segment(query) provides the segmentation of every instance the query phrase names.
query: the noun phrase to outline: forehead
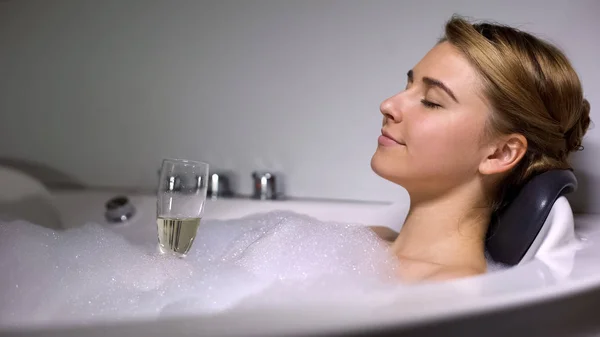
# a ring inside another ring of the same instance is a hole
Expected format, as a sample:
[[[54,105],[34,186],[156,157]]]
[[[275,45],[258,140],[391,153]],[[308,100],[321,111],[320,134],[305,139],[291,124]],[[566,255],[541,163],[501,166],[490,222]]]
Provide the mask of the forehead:
[[[480,95],[482,86],[479,75],[476,70],[459,50],[448,42],[442,42],[430,50],[420,61],[414,68],[415,77],[416,81],[423,77],[430,77],[442,82],[452,90],[460,103],[468,102],[474,99],[481,99]]]

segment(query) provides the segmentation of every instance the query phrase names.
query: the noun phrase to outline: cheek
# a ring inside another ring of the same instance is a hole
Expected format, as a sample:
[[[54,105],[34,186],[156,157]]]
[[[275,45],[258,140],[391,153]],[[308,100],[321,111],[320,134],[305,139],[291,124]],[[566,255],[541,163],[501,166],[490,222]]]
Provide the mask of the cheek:
[[[423,159],[425,165],[430,165],[439,167],[449,165],[463,163],[467,165],[472,164],[470,158],[476,161],[480,146],[480,137],[482,133],[482,128],[480,124],[470,121],[448,120],[450,121],[424,121],[420,123],[419,127],[413,129],[410,134],[413,141],[409,146],[409,150],[413,156]]]
[[[424,187],[425,185],[441,187],[455,184],[459,181],[467,179],[472,173],[476,172],[478,164],[481,158],[480,142],[484,124],[472,119],[460,121],[440,118],[424,118],[419,120],[406,118],[397,130],[404,138],[407,143],[407,147],[378,148],[372,158],[371,165],[373,170],[382,177],[408,188]],[[423,183],[424,185],[414,185]]]

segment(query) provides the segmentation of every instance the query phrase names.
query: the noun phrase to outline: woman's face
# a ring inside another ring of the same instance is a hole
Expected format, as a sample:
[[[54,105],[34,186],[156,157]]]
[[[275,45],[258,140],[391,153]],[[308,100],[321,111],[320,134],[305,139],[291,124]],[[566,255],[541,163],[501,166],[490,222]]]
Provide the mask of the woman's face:
[[[371,165],[374,171],[382,177],[405,187],[409,192],[440,193],[477,178],[480,163],[487,155],[483,142],[486,122],[491,112],[481,92],[481,82],[478,74],[465,57],[447,41],[432,48],[425,56],[408,74],[406,89],[382,102],[380,108],[383,118],[382,136],[379,137],[377,149],[372,158]]]

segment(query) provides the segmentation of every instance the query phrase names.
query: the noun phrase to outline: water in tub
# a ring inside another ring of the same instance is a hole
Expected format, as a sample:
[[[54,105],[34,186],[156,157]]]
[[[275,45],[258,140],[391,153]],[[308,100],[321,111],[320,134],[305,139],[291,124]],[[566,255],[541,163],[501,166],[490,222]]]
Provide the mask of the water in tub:
[[[389,254],[387,245],[365,226],[320,221],[301,214],[279,211],[225,221],[210,220],[202,222],[195,242],[187,257],[183,259],[158,253],[155,241],[142,245],[134,245],[112,231],[93,223],[64,231],[56,231],[23,221],[1,222],[0,228],[0,326],[86,322],[97,320],[126,320],[135,317],[156,317],[185,314],[214,314],[235,308],[295,305],[301,303],[350,302],[385,294],[390,288],[398,287],[396,272],[397,261]]]

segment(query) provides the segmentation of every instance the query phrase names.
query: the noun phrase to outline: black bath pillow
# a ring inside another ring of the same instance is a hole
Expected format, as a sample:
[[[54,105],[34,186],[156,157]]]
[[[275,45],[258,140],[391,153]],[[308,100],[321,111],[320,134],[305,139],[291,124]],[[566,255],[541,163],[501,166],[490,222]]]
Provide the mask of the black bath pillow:
[[[494,261],[508,265],[517,265],[523,258],[540,232],[555,202],[559,197],[575,191],[577,187],[577,182],[576,178],[571,170],[551,170],[533,177],[525,184],[514,199],[505,207],[492,217],[486,240],[486,248],[488,253]]]

